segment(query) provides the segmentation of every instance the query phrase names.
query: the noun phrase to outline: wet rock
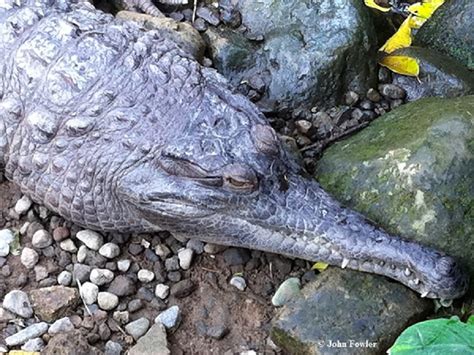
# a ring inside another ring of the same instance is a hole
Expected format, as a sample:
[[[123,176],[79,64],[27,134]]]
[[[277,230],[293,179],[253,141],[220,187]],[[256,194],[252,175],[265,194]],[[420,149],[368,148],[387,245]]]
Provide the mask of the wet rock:
[[[134,281],[128,277],[124,275],[119,275],[111,282],[108,288],[108,292],[110,292],[120,297],[133,295],[136,291],[136,287]]]
[[[243,291],[246,289],[247,285],[246,286],[246,281],[243,277],[239,276],[233,276],[230,281],[229,284],[235,287],[241,291]]]
[[[290,278],[286,280],[279,286],[272,299],[272,304],[277,307],[283,306],[292,300],[298,297],[301,293],[300,289],[301,285],[299,278]]]
[[[451,56],[472,71],[474,68],[474,31],[472,31],[472,18],[474,18],[474,2],[471,0],[458,0],[454,1],[448,1],[440,7],[418,32],[414,39],[415,45],[432,48],[437,50],[444,54]]]
[[[181,320],[181,312],[178,306],[172,306],[158,315],[155,319],[155,323],[159,323],[163,325],[166,329],[170,330],[174,330],[178,327]]]
[[[411,47],[394,52],[394,55],[406,55],[417,59],[420,67],[420,73],[418,78],[410,77],[397,74],[393,74],[393,83],[405,89],[408,101],[414,101],[424,97],[455,97],[468,95],[474,93],[474,73],[465,68],[457,62],[448,57],[429,49],[417,47]]]
[[[98,292],[97,302],[100,308],[106,311],[108,311],[113,309],[118,306],[119,301],[118,297],[116,295],[109,292]]]
[[[51,335],[59,333],[63,333],[68,332],[74,330],[74,326],[71,321],[69,317],[65,317],[56,321],[49,327],[48,332]]]
[[[6,338],[5,337],[5,341],[6,345],[10,347],[25,344],[28,340],[39,337],[46,333],[48,329],[48,324],[44,322],[40,322],[42,323],[37,323],[33,324],[18,332]]]
[[[424,317],[428,310],[432,309],[431,302],[421,299],[413,292],[401,284],[388,282],[380,276],[335,268],[331,268],[320,274],[315,282],[310,283],[303,288],[301,297],[284,306],[273,321],[271,334],[273,341],[285,351],[296,354],[326,354],[332,351],[330,341],[345,343],[351,354],[378,354],[383,352],[390,346],[401,331],[414,322]],[[350,341],[356,341],[360,339],[370,342],[371,346],[349,346]]]
[[[97,300],[98,295],[99,291],[99,287],[95,284],[90,282],[86,282],[81,286],[80,291],[80,293],[83,300],[85,304],[89,305],[94,304]]]
[[[119,246],[113,243],[105,243],[99,250],[99,254],[109,259],[112,259],[120,255],[120,250]]]
[[[165,355],[172,354],[168,348],[167,342],[166,331],[163,325],[158,323],[153,325],[144,336],[140,338],[137,342],[137,344],[130,349],[128,355],[152,355],[156,354]]]
[[[81,230],[76,234],[76,238],[78,239],[85,245],[90,249],[93,250],[98,251],[103,244],[103,236],[98,233],[94,231],[90,230]]]
[[[77,355],[99,355],[103,354],[100,350],[90,345],[85,337],[84,337],[79,330],[76,330],[71,332],[58,334],[51,338],[41,354],[44,355],[68,355],[72,354]]]
[[[136,340],[143,336],[148,330],[150,326],[150,321],[146,318],[142,317],[126,325],[125,328],[126,332],[129,334]]]
[[[21,256],[21,262],[26,268],[31,269],[38,263],[39,259],[39,254],[33,249],[26,247],[22,249]]]
[[[183,298],[189,296],[196,289],[197,285],[190,279],[186,279],[181,281],[180,281],[172,286],[170,292],[171,295],[177,298]]]
[[[32,317],[33,313],[33,309],[32,309],[28,295],[24,292],[19,290],[13,290],[6,295],[3,300],[3,308],[11,312],[24,318],[28,318]]]
[[[28,340],[23,346],[22,344],[21,350],[29,352],[41,352],[45,346],[45,344],[42,338],[35,338]],[[1,353],[1,349],[0,351]]]
[[[14,235],[12,231],[8,229],[2,229],[4,230],[0,230],[0,257],[5,257],[9,254],[10,250],[10,245],[13,241],[14,239]]]
[[[474,277],[474,266],[472,259],[474,224],[473,206],[474,196],[474,153],[473,149],[474,123],[472,116],[474,109],[474,95],[451,99],[432,98],[419,100],[402,106],[378,119],[369,127],[341,143],[337,143],[326,150],[323,158],[319,161],[316,176],[324,188],[345,204],[362,213],[389,232],[439,249],[459,259]]]
[[[31,300],[35,315],[40,319],[47,322],[52,322],[59,318],[65,316],[69,309],[75,307],[79,300],[79,292],[74,288],[62,286],[51,286],[30,291],[29,295]]]

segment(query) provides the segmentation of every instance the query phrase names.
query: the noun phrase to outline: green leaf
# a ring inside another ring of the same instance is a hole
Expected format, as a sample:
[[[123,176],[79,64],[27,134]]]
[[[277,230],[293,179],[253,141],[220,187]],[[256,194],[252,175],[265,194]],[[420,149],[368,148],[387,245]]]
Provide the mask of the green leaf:
[[[437,319],[421,322],[411,326],[402,333],[388,351],[389,355],[423,355],[427,354],[434,355],[457,354],[470,355],[474,355],[474,317],[471,316],[467,323],[463,323],[456,316],[449,319]]]

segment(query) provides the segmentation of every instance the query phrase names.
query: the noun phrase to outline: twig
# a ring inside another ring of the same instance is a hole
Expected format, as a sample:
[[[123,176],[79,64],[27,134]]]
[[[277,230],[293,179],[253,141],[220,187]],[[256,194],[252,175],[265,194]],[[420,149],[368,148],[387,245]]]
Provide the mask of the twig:
[[[77,285],[78,283],[79,292],[81,299],[84,305],[86,310],[91,317],[93,316],[92,313],[88,307],[83,297],[82,292],[82,286],[80,281],[78,280],[80,279],[76,279]]]

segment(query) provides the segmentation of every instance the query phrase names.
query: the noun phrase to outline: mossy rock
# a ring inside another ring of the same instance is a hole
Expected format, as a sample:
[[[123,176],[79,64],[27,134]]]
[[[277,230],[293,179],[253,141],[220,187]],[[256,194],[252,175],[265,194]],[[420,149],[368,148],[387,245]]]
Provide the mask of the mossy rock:
[[[474,95],[451,99],[429,98],[407,104],[381,117],[359,134],[335,144],[325,151],[323,158],[319,161],[316,176],[324,188],[348,206],[362,213],[390,232],[442,250],[458,258],[474,279],[474,264],[472,258],[474,247]]]

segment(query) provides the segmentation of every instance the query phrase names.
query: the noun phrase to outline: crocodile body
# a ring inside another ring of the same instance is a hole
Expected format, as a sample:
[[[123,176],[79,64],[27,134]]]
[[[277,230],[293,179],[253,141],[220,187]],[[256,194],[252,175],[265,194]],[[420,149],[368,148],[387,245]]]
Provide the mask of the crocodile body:
[[[216,71],[203,67],[169,40],[152,31],[146,32],[134,23],[120,21],[95,9],[89,4],[72,4],[68,1],[25,1],[18,5],[0,3],[0,101],[0,167],[7,178],[17,183],[27,196],[79,225],[96,230],[134,232],[168,230],[174,233],[215,243],[253,248],[385,275],[401,282],[428,297],[453,299],[461,296],[467,288],[467,279],[454,260],[441,252],[390,235],[372,225],[360,214],[344,208],[320,188],[314,180],[304,176],[294,157],[284,148],[263,115],[244,97],[234,93]]]

